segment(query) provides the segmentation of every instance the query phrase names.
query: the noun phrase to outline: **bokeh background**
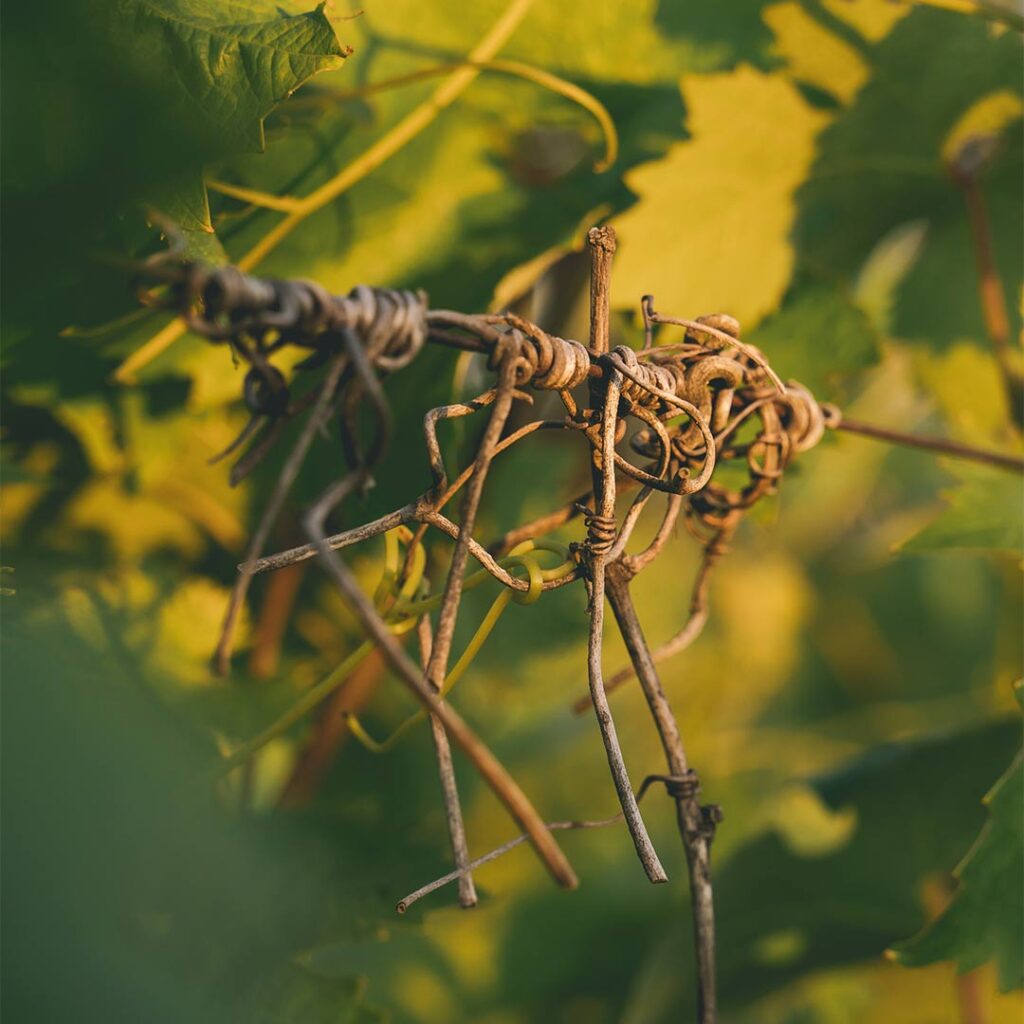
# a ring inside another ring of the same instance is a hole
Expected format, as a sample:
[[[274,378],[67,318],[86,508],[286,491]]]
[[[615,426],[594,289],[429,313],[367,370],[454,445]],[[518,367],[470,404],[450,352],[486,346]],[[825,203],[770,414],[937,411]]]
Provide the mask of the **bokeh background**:
[[[852,0],[447,3],[373,0],[310,10],[301,2],[76,1],[55,13],[7,5],[3,43],[3,1011],[14,1021],[640,1023],[690,1019],[693,991],[685,869],[669,801],[652,795],[644,810],[672,884],[650,887],[621,828],[561,834],[583,882],[576,893],[557,891],[525,846],[478,872],[481,906],[463,913],[449,887],[397,917],[395,900],[448,868],[446,826],[426,728],[380,757],[352,742],[339,713],[349,706],[382,735],[413,707],[373,658],[338,697],[267,746],[249,770],[216,782],[219,760],[273,719],[361,642],[353,620],[314,567],[262,580],[253,588],[231,676],[216,678],[209,664],[236,564],[274,478],[278,454],[237,489],[209,459],[242,427],[241,372],[226,349],[183,335],[130,374],[112,375],[167,322],[133,305],[124,261],[158,250],[168,220],[203,259],[244,260],[282,218],[266,196],[307,196],[359,161],[453,72],[371,87],[466,58],[502,16],[511,32],[499,55],[572,81],[607,109],[619,136],[614,163],[595,172],[608,140],[587,110],[507,67],[489,69],[370,173],[311,213],[255,266],[261,274],[311,277],[340,292],[360,283],[427,288],[433,306],[475,311],[512,306],[564,337],[587,337],[585,228],[606,221],[617,227],[613,342],[637,345],[640,295],[678,317],[729,311],[777,368],[863,420],[1019,453],[1019,422],[983,316],[966,192],[982,196],[1011,325],[1007,361],[1017,360],[1022,278],[1021,15],[1009,7]],[[716,577],[705,635],[662,673],[708,797],[726,808],[714,849],[723,1020],[735,1024],[995,1024],[1021,1020],[1021,825],[1019,749],[1021,490],[1017,477],[847,435],[828,438],[789,471],[780,494],[751,515]],[[595,723],[568,710],[585,685],[585,594],[569,587],[506,613],[454,698],[550,819],[606,817],[615,799]],[[487,387],[480,361],[433,350],[387,384],[407,443],[384,460],[375,490],[344,510],[351,524],[401,505],[429,483],[417,427],[425,410]],[[536,438],[496,463],[478,533],[488,538],[585,490],[588,468],[575,439]],[[684,621],[698,550],[684,531],[635,588],[641,618],[655,643]],[[613,700],[633,778],[661,769],[659,745],[636,687]],[[514,825],[456,755],[473,853],[513,836]],[[340,471],[339,445],[316,444],[273,541],[295,543],[300,509]],[[467,596],[458,651],[495,595],[488,586]],[[384,546],[373,542],[351,556],[368,588],[380,576]],[[444,436],[453,466],[474,450],[472,423]],[[942,915],[904,959],[933,963],[911,969],[885,953]],[[430,569],[439,580],[449,548],[437,541]],[[959,891],[953,872],[981,834]],[[608,636],[608,669],[621,664],[622,646]]]

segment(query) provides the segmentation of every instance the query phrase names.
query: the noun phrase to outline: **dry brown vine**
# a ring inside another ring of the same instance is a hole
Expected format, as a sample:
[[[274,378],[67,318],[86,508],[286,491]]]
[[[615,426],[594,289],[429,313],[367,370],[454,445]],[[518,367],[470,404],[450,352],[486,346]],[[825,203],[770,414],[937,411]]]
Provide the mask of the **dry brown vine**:
[[[701,780],[687,757],[680,728],[658,677],[657,663],[690,645],[705,625],[710,578],[748,508],[777,490],[792,459],[814,447],[830,427],[879,434],[878,429],[849,423],[795,381],[782,382],[761,352],[741,341],[739,323],[721,313],[688,321],[659,315],[649,295],[642,302],[646,341],[642,350],[609,346],[608,280],[616,239],[610,227],[591,230],[591,344],[556,337],[515,314],[473,315],[429,308],[424,294],[362,287],[337,297],[312,282],[260,280],[233,269],[178,262],[171,253],[144,267],[147,300],[175,308],[194,332],[227,345],[249,366],[243,391],[251,422],[224,455],[245,449],[231,471],[235,482],[254,470],[293,419],[306,416],[253,536],[236,582],[215,658],[219,671],[229,668],[236,620],[253,576],[316,557],[386,662],[429,714],[456,870],[399,901],[399,911],[449,881],[457,881],[463,907],[476,903],[472,869],[528,839],[558,884],[574,888],[577,877],[551,832],[625,822],[649,880],[668,880],[640,813],[639,797],[653,780],[662,783],[673,801],[689,869],[701,1024],[716,1021],[714,916],[709,852],[722,811],[701,801]],[[522,602],[581,579],[589,594],[589,695],[574,707],[595,709],[621,811],[605,821],[546,823],[525,793],[444,697],[454,633],[471,558]],[[391,412],[380,379],[409,366],[427,342],[485,354],[495,375],[494,386],[472,400],[430,410],[423,419],[426,454],[433,485],[407,504],[371,522],[329,534],[327,522],[349,495],[367,488],[391,438]],[[577,432],[585,442],[593,480],[592,492],[486,545],[473,536],[481,498],[493,458],[541,429]],[[630,583],[660,555],[680,518],[704,550],[693,586],[689,618],[677,635],[651,651],[631,600]],[[331,419],[340,426],[348,472],[328,488],[303,517],[308,544],[266,555],[266,541],[314,440]],[[448,739],[458,744],[522,829],[524,835],[473,861],[470,857]],[[636,675],[665,750],[666,774],[649,777],[635,796],[617,736],[608,694]],[[364,593],[338,551],[400,527],[409,527],[406,557],[380,607]],[[572,563],[565,571],[545,572],[519,556],[528,578],[517,575],[515,551],[581,515],[586,533],[571,549]],[[437,423],[488,411],[488,418],[474,460],[449,481],[437,436]],[[430,527],[452,538],[454,547],[441,596],[432,600],[404,593],[417,583],[411,568]],[[562,420],[536,420],[505,434],[514,403],[531,404],[536,390],[556,391],[566,412]],[[605,681],[601,661],[606,600],[628,649],[630,665]],[[633,529],[655,492],[666,494],[665,511],[653,541],[641,552],[626,551]],[[316,375],[310,389],[296,398],[271,359],[286,344],[310,351],[295,379]],[[889,433],[886,439],[926,445],[1020,471],[1020,460]],[[715,480],[715,467],[731,460],[746,467],[746,483],[733,489]],[[655,346],[652,337],[658,324],[679,324],[687,333],[679,345]],[[419,665],[407,654],[394,632],[415,626],[419,640]],[[644,463],[636,464],[619,451],[631,419],[637,426],[628,444]],[[342,671],[311,696],[318,701],[345,680]],[[370,410],[373,426],[367,438],[359,430],[361,408]],[[238,765],[260,745],[254,741],[228,761]],[[458,522],[444,508],[462,493]],[[632,487],[637,492],[623,513],[618,496]]]

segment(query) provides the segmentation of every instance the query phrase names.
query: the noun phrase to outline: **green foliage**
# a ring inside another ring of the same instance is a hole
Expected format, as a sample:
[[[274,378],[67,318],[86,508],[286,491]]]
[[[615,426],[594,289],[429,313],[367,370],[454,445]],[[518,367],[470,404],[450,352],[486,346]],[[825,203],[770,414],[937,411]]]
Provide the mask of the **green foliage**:
[[[312,716],[292,724],[256,757],[250,780],[214,781],[223,758],[291,708],[363,642],[349,614],[313,570],[303,575],[270,679],[251,656],[272,586],[257,579],[230,680],[214,679],[207,665],[237,562],[283,457],[280,449],[238,489],[208,459],[242,428],[241,375],[228,350],[184,335],[142,369],[134,389],[110,384],[117,365],[160,332],[167,318],[138,309],[121,263],[163,249],[165,227],[209,261],[256,255],[289,209],[352,168],[429,98],[507,9],[501,0],[462,5],[378,0],[363,12],[309,3],[75,0],[56,21],[37,4],[5,9],[3,41],[3,544],[18,594],[4,597],[4,1007],[14,1019],[411,1022],[676,1020],[692,998],[682,862],[669,807],[653,793],[643,805],[673,888],[645,886],[624,832],[609,828],[565,837],[584,884],[576,894],[553,893],[525,847],[479,872],[482,907],[459,915],[446,889],[397,919],[395,900],[450,867],[428,732],[417,726],[385,757],[343,743],[300,811],[276,806],[316,731]],[[601,220],[617,226],[613,343],[639,343],[635,310],[646,292],[667,315],[731,312],[776,369],[859,419],[1018,454],[1022,448],[981,312],[967,207],[947,163],[972,132],[997,140],[978,178],[1009,311],[1012,357],[1021,323],[1020,36],[958,13],[871,0],[699,3],[537,0],[498,52],[574,82],[606,108],[618,129],[619,159],[595,174],[604,143],[590,113],[536,83],[485,68],[457,100],[254,261],[257,274],[313,278],[339,292],[359,283],[426,288],[433,304],[471,312],[509,305],[563,336],[586,339],[584,229]],[[723,1001],[729,1022],[841,1024],[948,1016],[953,984],[940,966],[907,972],[880,956],[926,923],[920,887],[952,871],[984,823],[980,801],[1019,744],[1005,694],[1020,665],[1019,478],[837,433],[801,459],[719,568],[706,635],[663,673],[694,764],[727,816],[715,844]],[[583,679],[584,595],[570,587],[503,614],[454,699],[551,818],[602,817],[613,804],[594,723],[566,712]],[[986,825],[949,912],[900,952],[903,962],[999,963],[1005,984],[1020,984],[1012,866],[1020,852],[1020,761],[992,792]],[[434,350],[385,382],[399,436],[372,491],[344,509],[352,523],[394,509],[430,482],[419,437],[424,411],[488,386],[478,362]],[[485,539],[576,496],[589,485],[578,439],[536,436],[530,452],[497,458],[478,530]],[[637,606],[654,643],[674,634],[686,612],[693,548],[685,538],[637,585]],[[639,693],[622,691],[614,711],[634,775],[664,770]],[[299,510],[339,473],[337,444],[316,442],[273,545],[295,543]],[[507,840],[511,826],[458,761],[473,854]],[[372,735],[385,736],[416,709],[386,678],[356,709]],[[497,595],[486,585],[468,595],[454,649],[462,651]],[[472,450],[474,423],[441,426],[452,469]],[[351,554],[368,591],[382,573],[380,544]],[[1019,1000],[994,1003],[992,1024],[1017,1021]],[[427,575],[438,581],[450,548],[431,547]],[[448,69],[402,85],[373,87],[441,64]]]
[[[942,960],[954,960],[961,971],[972,970],[990,961],[996,962],[1001,990],[1024,987],[1024,929],[1019,911],[1024,895],[1021,867],[1021,852],[1024,847],[1024,757],[1019,752],[1013,763],[984,799],[991,816],[974,846],[956,871],[959,887],[953,901],[940,918],[912,940],[896,948],[896,956],[900,962],[909,966],[920,966]]]
[[[979,797],[1000,762],[1019,745],[1019,728],[1007,721],[998,724],[912,742],[883,745],[806,783],[814,800],[783,802],[773,830],[753,839],[731,855],[716,877],[717,918],[722,950],[719,967],[724,1001],[734,1006],[749,1003],[794,978],[875,956],[896,936],[906,935],[922,920],[916,891],[932,873],[950,869],[963,849],[964,838],[980,818]],[[666,1021],[693,981],[686,972],[634,1013],[637,1021]],[[827,833],[829,820],[842,814],[850,827],[835,831],[817,850],[807,842],[815,828]],[[681,962],[686,964],[684,932],[680,927],[664,940]],[[925,957],[907,962],[926,963]]]
[[[1020,513],[1024,500],[1024,488],[1016,477],[1004,473],[976,471],[966,472],[958,467],[957,474],[965,478],[963,483],[946,495],[947,506],[935,519],[903,545],[903,550],[913,552],[930,552],[953,549],[976,549],[1006,552],[1011,555],[1024,549],[1024,527]]]

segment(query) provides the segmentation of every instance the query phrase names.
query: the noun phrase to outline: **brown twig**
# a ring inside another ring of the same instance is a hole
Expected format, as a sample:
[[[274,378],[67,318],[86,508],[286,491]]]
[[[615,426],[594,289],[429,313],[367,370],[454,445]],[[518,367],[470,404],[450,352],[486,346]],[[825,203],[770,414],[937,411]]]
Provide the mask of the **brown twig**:
[[[608,599],[642,686],[663,746],[670,775],[667,788],[676,801],[678,825],[688,861],[698,979],[697,1004],[699,1024],[716,1024],[715,940],[713,896],[710,867],[710,846],[721,811],[703,808],[698,800],[699,786],[696,775],[689,767],[677,722],[662,688],[629,593],[629,574],[620,561],[608,566],[606,586]]]
[[[605,560],[614,540],[616,491],[615,450],[622,376],[612,371],[599,383],[591,381],[590,391],[593,405],[599,397],[603,407],[599,444],[593,448],[594,511],[588,520],[588,539],[585,547],[584,562],[589,582],[589,603],[588,674],[592,701],[621,808],[639,858],[650,881],[654,883],[667,882],[667,876],[650,839],[631,785],[604,687],[602,659],[603,645]],[[590,327],[591,347],[598,352],[607,352],[609,347],[609,291],[612,256],[615,250],[615,234],[611,228],[594,228],[587,235],[591,253],[591,323]]]
[[[266,589],[249,659],[249,674],[255,679],[270,679],[277,673],[280,657],[281,645],[306,567],[295,565],[273,577]]]
[[[849,420],[844,417],[837,424],[830,424],[831,428],[903,446],[913,447],[1018,473],[1024,473],[1024,457],[995,452],[949,440],[911,434],[853,420]]]
[[[517,366],[515,357],[510,355],[500,361],[498,381],[492,413],[479,445],[473,472],[467,485],[463,501],[461,522],[447,577],[431,656],[426,675],[428,680],[438,691],[441,687],[445,676],[461,598],[466,564],[469,556],[469,540],[474,529],[484,483],[499,440],[512,407]]]
[[[708,590],[713,569],[724,552],[732,530],[719,530],[704,546],[704,550],[691,593],[691,601],[687,619],[682,628],[671,638],[651,653],[652,661],[657,665],[683,652],[701,635],[708,618]],[[665,523],[670,521],[670,516],[666,515],[662,528],[649,549],[638,556],[622,556],[622,564],[632,578],[648,564],[646,557],[663,534]],[[606,683],[606,692],[610,694],[635,677],[635,665],[631,662],[616,672]],[[588,695],[581,695],[572,706],[573,715],[583,715],[587,710],[590,703]]]
[[[298,755],[279,798],[279,806],[291,809],[302,807],[309,803],[349,734],[348,714],[358,714],[369,701],[384,673],[386,666],[380,651],[374,649],[355,669],[349,677],[332,692],[319,715],[304,746]]]
[[[467,841],[462,811],[449,741],[443,725],[435,714],[429,717],[442,789],[451,844],[458,877],[459,902],[465,909],[475,906],[478,901],[474,883],[468,868],[469,858]],[[429,615],[423,615],[417,625],[420,661],[425,672],[431,658],[432,642],[431,621]]]
[[[597,509],[591,518],[586,563],[590,586],[588,657],[588,671],[591,698],[604,744],[609,766],[626,822],[640,860],[649,879],[654,883],[666,882],[668,878],[654,848],[639,810],[625,764],[604,686],[602,663],[605,591],[605,559],[614,535],[615,523],[614,515],[615,497],[613,460],[616,420],[615,412],[619,399],[618,376],[613,374],[606,381],[601,457],[603,474],[597,499]]]
[[[978,174],[995,146],[990,139],[975,139],[967,144],[951,167],[952,176],[963,192],[971,230],[977,270],[979,299],[986,329],[1002,373],[1012,416],[1018,427],[1024,426],[1024,374],[1019,363],[1020,355],[1011,351],[1011,330],[1003,284],[996,263],[987,207]]]
[[[464,869],[450,872],[430,882],[409,894],[396,904],[396,910],[400,913],[404,913],[416,902],[460,877],[466,872],[475,870],[479,867],[495,860],[526,842],[530,837],[525,834],[520,834],[470,862]],[[625,821],[621,810],[608,818],[593,820],[575,820],[548,822],[547,826],[549,830],[573,830],[603,828]],[[636,801],[639,805],[653,781],[664,781],[663,776],[647,776],[636,794]]]
[[[463,878],[468,873],[496,859],[530,839],[526,833],[517,836],[498,847],[471,861],[463,868],[459,868],[419,888],[398,901],[396,907],[397,913],[405,913],[412,905],[431,893],[457,879]],[[549,831],[600,828],[621,822],[623,818],[622,811],[608,818],[590,821],[559,821],[546,823],[546,827]]]
[[[342,560],[327,546],[323,532],[323,521],[339,499],[339,487],[333,489],[311,509],[305,520],[307,531],[316,547],[321,562],[356,616],[363,630],[379,647],[392,670],[427,710],[439,718],[447,733],[461,748],[482,777],[513,817],[530,836],[532,844],[556,881],[565,888],[576,888],[578,880],[571,866],[535,808],[506,769],[449,704],[438,700],[430,685],[392,635],[389,629]]]
[[[344,365],[344,358],[340,354],[332,360],[314,405],[276,482],[248,546],[244,564],[247,568],[236,577],[213,659],[214,670],[221,676],[229,672],[236,625],[253,576],[251,565],[261,554],[282,506],[298,474],[312,441],[328,415]]]

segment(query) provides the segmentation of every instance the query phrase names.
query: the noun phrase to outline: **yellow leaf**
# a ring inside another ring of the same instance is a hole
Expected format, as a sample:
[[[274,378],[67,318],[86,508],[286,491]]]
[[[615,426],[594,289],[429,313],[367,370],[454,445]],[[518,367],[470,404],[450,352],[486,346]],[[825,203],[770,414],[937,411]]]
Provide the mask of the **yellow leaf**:
[[[945,163],[952,165],[965,145],[972,140],[981,137],[994,138],[1001,134],[1024,114],[1024,104],[1019,94],[1007,89],[992,92],[970,106],[957,121],[947,136],[942,147],[942,158]]]
[[[974,345],[964,342],[941,354],[929,350],[920,352],[915,362],[915,368],[926,387],[935,397],[954,433],[966,441],[990,446],[994,444],[1015,449],[1013,432],[1009,426],[1009,407],[1006,392],[998,365],[990,353]]]
[[[796,855],[808,858],[821,857],[838,850],[850,840],[857,826],[857,812],[852,806],[833,811],[811,786],[794,784],[785,788],[774,798],[769,812],[774,826],[787,845]]]
[[[72,501],[67,513],[66,526],[72,530],[94,531],[107,537],[117,556],[123,562],[136,561],[158,548],[173,548],[189,559],[202,549],[203,539],[196,527],[183,516],[150,497],[126,493],[116,480],[102,480],[90,483]]]
[[[718,311],[733,314],[748,328],[776,307],[790,279],[794,257],[789,235],[795,211],[794,192],[806,176],[815,154],[815,138],[828,121],[827,115],[810,107],[792,83],[744,66],[734,72],[685,79],[682,86],[693,140],[675,145],[663,159],[646,164],[628,175],[625,181],[641,200],[615,222],[620,238],[620,253],[613,276],[613,299],[618,306],[636,306],[644,293],[653,293],[660,311],[693,315]]]
[[[900,20],[910,12],[912,5],[896,3],[891,0],[823,0],[823,6],[829,13],[851,25],[868,41],[877,42],[884,38]]]
[[[23,482],[5,483],[0,490],[0,536],[7,544],[12,541],[36,504],[46,492],[46,485],[33,481],[21,481]]]
[[[869,67],[857,51],[814,19],[799,3],[790,1],[766,7],[762,17],[776,36],[775,51],[787,61],[789,74],[796,80],[815,86],[831,94],[844,103],[849,103],[869,76]]]
[[[55,407],[55,417],[75,434],[81,443],[92,467],[97,475],[119,472],[125,468],[125,460],[117,442],[114,419],[106,403],[97,398],[58,402]]]
[[[151,654],[151,662],[158,668],[183,684],[200,684],[211,680],[210,655],[216,646],[229,594],[228,590],[203,577],[194,577],[177,588],[159,610],[157,634]],[[248,622],[243,608],[243,620],[240,624],[239,635],[244,638],[248,631]]]

